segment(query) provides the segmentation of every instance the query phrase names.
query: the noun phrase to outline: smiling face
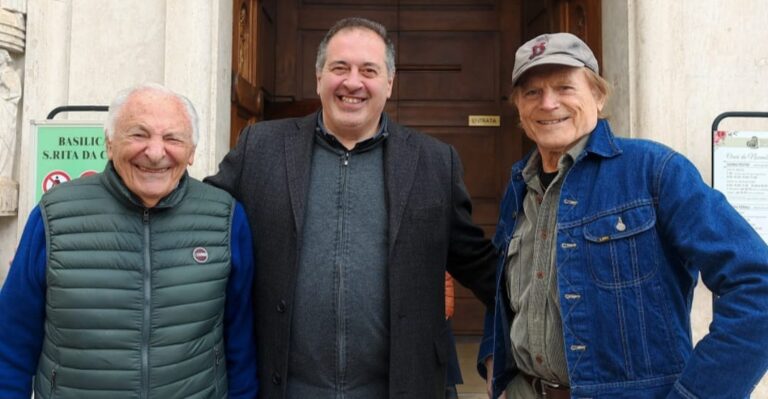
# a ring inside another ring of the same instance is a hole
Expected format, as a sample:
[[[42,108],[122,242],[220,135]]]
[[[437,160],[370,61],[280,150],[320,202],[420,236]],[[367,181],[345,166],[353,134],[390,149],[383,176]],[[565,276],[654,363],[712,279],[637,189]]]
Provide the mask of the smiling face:
[[[324,65],[317,75],[317,91],[322,103],[323,121],[327,129],[344,143],[348,141],[356,142],[371,137],[375,134],[381,114],[387,100],[391,95],[394,76],[390,76],[385,63],[385,43],[375,32],[362,28],[350,28],[341,30],[332,37],[328,43]]]
[[[604,105],[604,97],[589,82],[585,68],[578,68],[555,65],[545,65],[527,72],[516,89],[514,101],[520,115],[521,124],[527,136],[534,141],[545,162],[551,157],[555,157],[555,165],[560,156],[582,137],[589,134],[596,126],[599,113]]]
[[[181,101],[168,94],[150,90],[141,90],[130,95],[117,116],[114,129],[107,141],[107,153],[115,168],[129,190],[139,197],[146,207],[153,207],[177,186],[188,165],[193,165],[195,146],[192,139],[192,128],[185,108]]]

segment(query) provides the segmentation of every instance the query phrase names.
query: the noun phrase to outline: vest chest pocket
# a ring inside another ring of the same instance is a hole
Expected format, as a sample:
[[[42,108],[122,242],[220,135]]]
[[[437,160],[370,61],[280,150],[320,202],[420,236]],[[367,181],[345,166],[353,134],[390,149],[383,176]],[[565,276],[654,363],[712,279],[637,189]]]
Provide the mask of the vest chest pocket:
[[[603,216],[583,226],[583,232],[586,243],[589,268],[592,277],[599,286],[615,289],[638,285],[652,277],[656,272],[659,260],[658,255],[659,243],[655,228],[655,211],[651,205],[644,205]]]

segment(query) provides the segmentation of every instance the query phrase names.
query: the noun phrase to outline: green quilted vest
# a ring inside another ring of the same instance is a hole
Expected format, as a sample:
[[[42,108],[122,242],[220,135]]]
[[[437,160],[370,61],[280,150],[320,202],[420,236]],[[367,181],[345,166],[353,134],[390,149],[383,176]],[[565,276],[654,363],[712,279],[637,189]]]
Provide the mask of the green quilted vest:
[[[48,256],[46,276],[47,284],[45,335],[34,386],[36,398],[122,399],[128,398],[227,398],[227,386],[223,340],[223,327],[225,296],[230,266],[230,228],[235,202],[227,193],[185,176],[177,189],[153,208],[147,209],[124,186],[110,164],[104,173],[70,182],[47,193],[40,202],[45,222]]]

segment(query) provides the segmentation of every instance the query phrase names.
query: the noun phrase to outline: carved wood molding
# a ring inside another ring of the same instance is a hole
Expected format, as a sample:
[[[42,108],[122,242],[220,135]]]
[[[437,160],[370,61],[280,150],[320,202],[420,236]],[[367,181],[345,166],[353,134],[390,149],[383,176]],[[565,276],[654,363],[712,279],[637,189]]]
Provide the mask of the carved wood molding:
[[[233,55],[232,98],[232,102],[257,117],[263,115],[263,94],[256,82],[255,58],[257,39],[257,17],[259,2],[255,0],[241,0],[236,2],[234,10]]]

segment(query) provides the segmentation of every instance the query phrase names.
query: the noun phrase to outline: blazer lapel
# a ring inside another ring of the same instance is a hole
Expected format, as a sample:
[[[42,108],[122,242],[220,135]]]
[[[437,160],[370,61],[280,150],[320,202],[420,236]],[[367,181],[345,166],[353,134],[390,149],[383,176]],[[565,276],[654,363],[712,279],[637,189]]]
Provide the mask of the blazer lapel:
[[[418,161],[419,149],[418,145],[409,140],[410,133],[404,130],[398,125],[390,123],[390,137],[386,140],[385,157],[385,169],[386,189],[388,201],[389,225],[388,235],[389,243],[389,251],[391,252],[394,246],[416,172],[416,166]]]
[[[317,117],[316,113],[296,120],[296,129],[288,132],[284,135],[286,167],[290,199],[297,234],[300,238],[302,232],[305,212],[305,205],[309,184],[311,169],[312,150]]]

